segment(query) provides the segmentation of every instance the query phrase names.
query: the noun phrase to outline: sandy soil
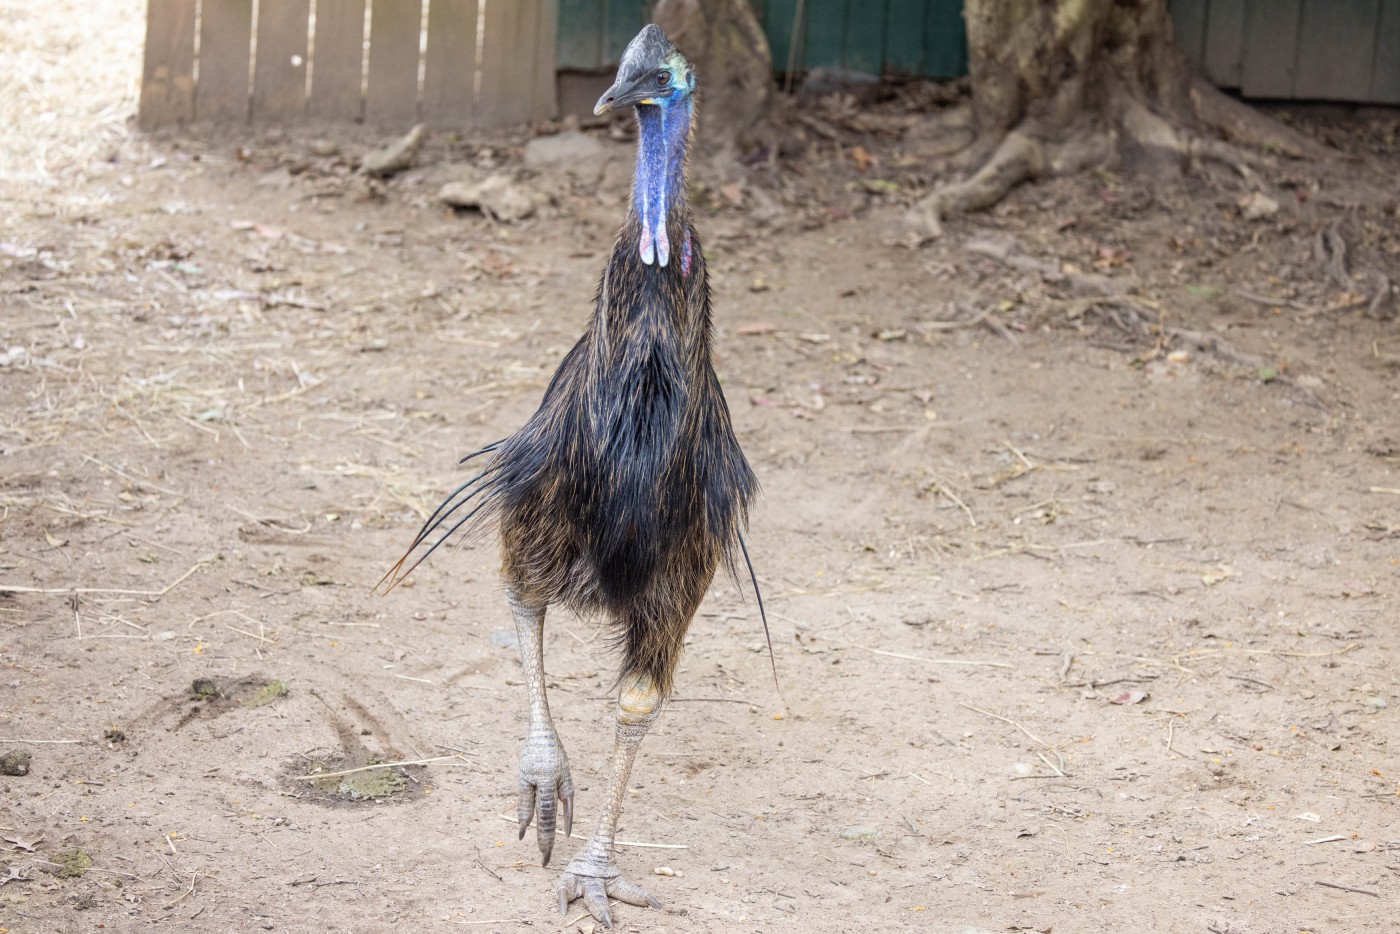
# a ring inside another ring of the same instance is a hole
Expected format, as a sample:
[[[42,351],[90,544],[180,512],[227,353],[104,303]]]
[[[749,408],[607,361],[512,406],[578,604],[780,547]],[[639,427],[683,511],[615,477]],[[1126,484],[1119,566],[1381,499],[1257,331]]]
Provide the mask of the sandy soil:
[[[1396,581],[1400,554],[1400,335],[1323,271],[1314,243],[1340,221],[1351,271],[1400,277],[1394,113],[1298,112],[1299,125],[1358,157],[1335,165],[1286,167],[1273,177],[1277,214],[1245,220],[1235,179],[1197,177],[1145,185],[1102,173],[1038,186],[917,250],[900,242],[899,211],[927,183],[916,147],[846,127],[839,108],[822,116],[843,133],[765,171],[699,170],[698,215],[715,279],[718,363],[740,436],[766,490],[749,541],[771,614],[778,692],[752,598],[719,582],[692,629],[677,695],[644,745],[623,819],[620,866],[664,903],[664,912],[617,906],[619,929],[634,931],[1208,931],[1250,934],[1393,931],[1400,890],[1400,748]],[[0,777],[0,928],[13,932],[171,929],[180,932],[591,929],[578,906],[561,920],[550,903],[554,875],[579,843],[562,843],[549,870],[509,823],[526,707],[491,543],[441,552],[386,599],[368,592],[460,473],[455,458],[518,427],[582,324],[625,197],[629,144],[593,130],[605,153],[575,176],[521,165],[522,133],[434,139],[414,171],[373,186],[351,174],[369,132],[140,135],[112,129],[112,113],[130,114],[133,51],[114,39],[107,86],[71,81],[84,105],[34,128],[33,159],[8,177],[0,244],[0,753],[28,751],[28,774]],[[594,624],[555,613],[545,641],[555,714],[579,788],[579,837],[596,818],[610,738],[612,660]],[[440,206],[437,186],[464,173],[504,173],[540,201],[533,218],[510,225]],[[57,28],[25,31],[11,75],[75,66],[93,53]],[[1011,238],[1051,274],[967,249],[989,238]],[[9,99],[32,117],[53,104],[40,81]],[[1132,298],[1096,298],[1076,274],[1102,276]],[[139,34],[129,0],[112,6],[114,35]],[[307,781],[319,772],[404,760],[422,763]]]

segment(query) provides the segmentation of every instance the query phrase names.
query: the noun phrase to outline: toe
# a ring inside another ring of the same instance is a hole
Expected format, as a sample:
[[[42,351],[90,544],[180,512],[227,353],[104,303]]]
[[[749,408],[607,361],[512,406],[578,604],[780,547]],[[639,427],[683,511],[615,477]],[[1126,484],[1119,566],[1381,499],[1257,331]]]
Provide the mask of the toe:
[[[558,794],[564,821],[564,835],[568,837],[572,836],[572,829],[574,814],[574,791],[570,777],[566,772],[560,782]]]
[[[556,891],[561,915],[567,915],[569,902],[581,894],[579,885],[578,878],[571,873],[565,872],[561,876],[556,884]]]
[[[607,892],[601,880],[591,879],[583,884],[583,899],[586,907],[595,919],[603,924],[605,928],[611,929],[613,925],[609,910]]]
[[[552,784],[540,785],[537,791],[537,809],[538,813],[537,832],[538,846],[543,858],[543,865],[548,865],[555,839],[556,819],[556,790]]]
[[[535,815],[535,786],[522,778],[520,782],[520,793],[515,802],[515,819],[520,825],[520,835],[517,840],[525,840],[525,829],[530,826],[530,821]]]
[[[649,907],[657,909],[661,907],[659,902],[640,886],[626,881],[620,878],[608,880],[606,884],[607,894],[614,898],[627,904],[639,907]]]

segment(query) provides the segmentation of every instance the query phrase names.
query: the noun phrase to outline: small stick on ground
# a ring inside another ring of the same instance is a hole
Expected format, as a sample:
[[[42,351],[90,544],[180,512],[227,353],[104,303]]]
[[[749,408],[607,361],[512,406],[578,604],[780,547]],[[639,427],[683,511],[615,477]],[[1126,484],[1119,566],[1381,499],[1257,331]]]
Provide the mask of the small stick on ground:
[[[164,907],[168,910],[178,904],[191,894],[193,893],[198,874],[197,871],[191,873],[191,878],[188,888],[179,896]]]
[[[475,851],[477,865],[498,881],[503,881],[500,875],[484,863],[485,862],[481,859],[479,848]],[[484,922],[476,922],[479,923],[486,923]]]
[[[972,512],[966,503],[954,492],[952,488],[931,471],[927,471],[932,481],[931,489],[935,492],[941,494],[950,500],[965,513],[969,521],[970,527],[976,528],[978,524]]]
[[[932,664],[979,667],[990,667],[1011,669],[1015,666],[1008,663],[985,661],[946,659],[936,659],[879,650],[860,644],[854,644],[855,647],[876,655],[916,661]]]
[[[146,590],[99,588],[34,588],[0,583],[0,593],[45,594],[53,595],[70,594],[93,594],[162,597],[186,580],[204,565],[206,561],[198,561],[181,576],[160,590]]]
[[[448,922],[452,924],[465,926],[493,924],[515,924],[530,925],[534,922],[526,919],[489,919],[485,920],[455,921]],[[579,920],[589,916],[583,914]]]
[[[292,780],[300,780],[313,781],[327,778],[338,777],[375,769],[385,769],[403,766],[422,765],[441,761],[462,759],[461,755],[450,755],[414,760],[408,760],[375,764],[338,771],[296,776],[291,776]]]
[[[1053,748],[1052,746],[1030,732],[1020,723],[987,710],[965,703],[958,704],[965,708],[1003,722],[1013,726],[1035,742],[1047,748]]]
[[[1249,684],[1253,684],[1268,690],[1277,690],[1272,684],[1249,676],[1230,675],[1226,674],[1226,678]]]
[[[1186,758],[1191,757],[1174,749],[1172,744],[1174,737],[1174,718],[1168,721],[1168,736],[1165,745],[1168,752]]]
[[[1037,750],[1037,756],[1050,768],[1055,772],[1058,777],[1068,777],[1067,773],[1060,767],[1053,763],[1042,753]]]
[[[1368,895],[1374,897],[1380,897],[1380,893],[1374,890],[1351,886],[1339,883],[1322,880],[1315,880],[1318,885],[1343,891]]]

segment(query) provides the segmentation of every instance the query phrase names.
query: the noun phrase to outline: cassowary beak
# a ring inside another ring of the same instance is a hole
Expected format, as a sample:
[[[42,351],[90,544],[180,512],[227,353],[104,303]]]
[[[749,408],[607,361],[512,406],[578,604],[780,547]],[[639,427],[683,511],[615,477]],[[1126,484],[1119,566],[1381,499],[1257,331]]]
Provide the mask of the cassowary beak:
[[[653,88],[648,87],[649,82],[645,80],[630,83],[619,80],[610,87],[599,99],[594,109],[595,116],[600,116],[623,106],[655,103],[651,95]]]

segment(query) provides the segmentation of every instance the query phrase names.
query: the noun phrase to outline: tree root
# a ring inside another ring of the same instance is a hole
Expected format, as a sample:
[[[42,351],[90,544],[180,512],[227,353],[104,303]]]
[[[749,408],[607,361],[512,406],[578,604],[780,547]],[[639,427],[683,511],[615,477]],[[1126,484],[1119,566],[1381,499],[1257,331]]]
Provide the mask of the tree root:
[[[1239,174],[1244,181],[1254,187],[1259,187],[1259,180],[1249,163],[1259,159],[1224,141],[1201,136],[1154,113],[1139,101],[1129,99],[1124,102],[1120,123],[1126,136],[1139,146],[1164,152],[1181,160],[1195,164],[1205,160],[1218,161]]]
[[[1196,116],[1202,123],[1218,132],[1229,142],[1253,146],[1300,160],[1319,161],[1340,156],[1338,151],[1322,144],[1227,95],[1198,76],[1193,79],[1187,92]]]
[[[1379,319],[1387,319],[1393,315],[1394,305],[1394,291],[1390,279],[1381,271],[1374,269],[1363,270],[1359,275],[1353,275],[1347,268],[1347,244],[1340,231],[1340,221],[1319,233],[1314,245],[1314,255],[1322,266],[1330,283],[1341,291],[1366,296],[1347,307],[1356,307],[1366,303],[1368,316]],[[1370,289],[1363,288],[1363,282],[1368,285]]]
[[[905,223],[928,238],[938,238],[942,232],[942,218],[949,213],[964,213],[988,208],[1000,201],[1016,185],[1051,175],[1069,174],[1106,160],[1112,152],[1112,140],[1106,135],[1083,131],[1070,134],[1062,141],[1047,143],[1029,129],[1016,129],[1009,132],[977,171],[967,179],[938,187],[906,212]]]
[[[998,202],[1014,187],[1022,182],[1044,176],[1046,165],[1044,146],[1039,141],[1024,133],[1012,130],[1003,140],[983,166],[967,179],[941,186],[925,197],[908,212],[905,220],[931,237],[939,237],[942,232],[941,220],[946,211],[965,212],[987,208]]]
[[[1112,162],[1126,143],[1177,162],[1194,165],[1208,160],[1224,164],[1252,188],[1263,187],[1254,166],[1273,167],[1268,157],[1248,152],[1224,140],[1202,136],[1160,116],[1138,100],[1120,91],[1115,94],[1114,121],[1120,132],[1115,133],[1086,125],[1062,132],[1054,142],[1047,142],[1046,134],[1024,124],[1006,134],[980,167],[966,179],[941,185],[915,204],[905,215],[905,223],[930,239],[941,235],[944,216],[986,209],[1000,201],[1017,185],[1049,176],[1072,174],[1087,167]]]
[[[1338,157],[1338,152],[1224,94],[1198,77],[1192,79],[1179,109],[1186,113],[1164,116],[1115,81],[1109,82],[1106,115],[1115,130],[1083,125],[1046,127],[1028,118],[991,146],[987,141],[977,140],[963,152],[978,155],[990,153],[967,178],[937,187],[906,212],[905,223],[928,238],[940,236],[945,215],[983,210],[1001,201],[1015,185],[1052,175],[1070,174],[1091,165],[1111,163],[1127,144],[1190,166],[1212,161],[1226,166],[1253,189],[1264,187],[1257,170],[1277,168],[1271,152],[1303,161]],[[1220,134],[1219,138],[1193,129],[1194,125]]]

